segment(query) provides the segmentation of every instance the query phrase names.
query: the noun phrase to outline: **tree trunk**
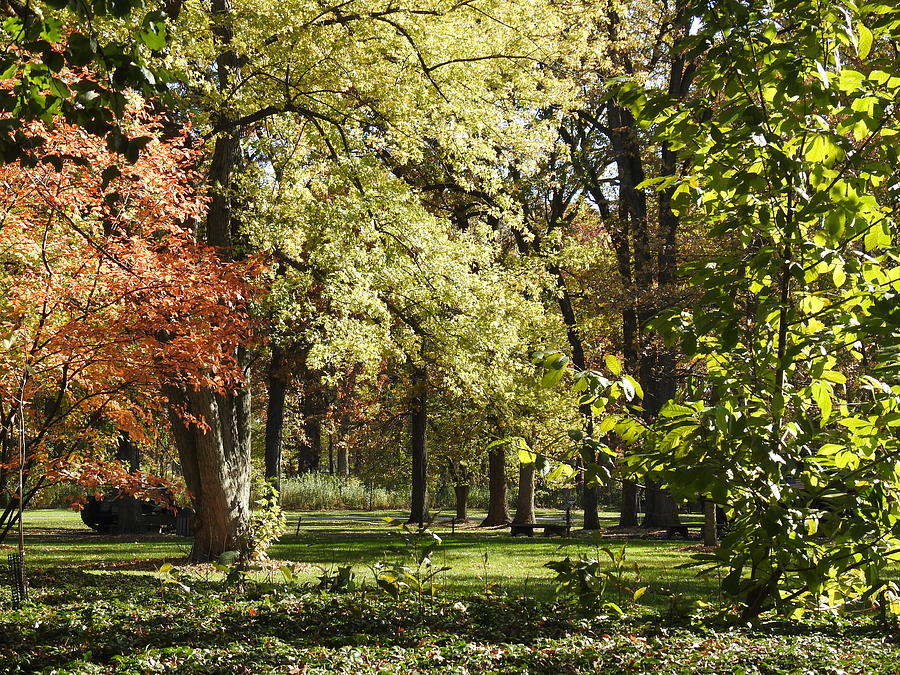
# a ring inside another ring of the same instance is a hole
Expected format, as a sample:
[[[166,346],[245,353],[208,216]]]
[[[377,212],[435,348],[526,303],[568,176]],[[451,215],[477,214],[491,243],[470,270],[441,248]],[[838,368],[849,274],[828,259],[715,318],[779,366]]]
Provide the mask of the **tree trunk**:
[[[427,383],[425,370],[417,369],[413,375],[411,383],[412,388],[410,402],[410,436],[412,459],[412,486],[410,516],[407,522],[423,525],[428,521],[427,514]]]
[[[599,487],[588,479],[589,474],[585,473],[585,480],[582,498],[582,506],[584,514],[583,530],[596,530],[600,529],[598,506],[599,500]],[[582,449],[582,456],[587,464],[595,464],[597,461],[595,450],[591,447],[585,445]],[[589,427],[592,431],[593,425],[592,421],[588,421]]]
[[[708,547],[715,547],[717,544],[717,519],[716,504],[712,501],[707,499],[703,501],[704,520],[703,533],[704,545]]]
[[[670,353],[664,353],[661,358],[655,346],[646,347],[642,359],[640,377],[642,384],[645,388],[644,411],[647,419],[652,420],[656,418],[662,406],[674,396],[675,385],[674,380],[674,359]],[[645,515],[642,526],[647,528],[672,527],[680,524],[677,505],[667,492],[658,488],[654,482],[648,479],[646,483]]]
[[[277,490],[281,491],[282,463],[282,445],[285,403],[287,384],[284,370],[285,366],[285,355],[283,349],[277,346],[272,346],[272,354],[268,374],[268,398],[265,437],[265,476],[267,480],[274,480]]]
[[[170,420],[187,488],[190,492],[195,513],[193,524],[194,542],[190,555],[192,561],[212,560],[227,550],[246,551],[248,543],[250,480],[250,390],[244,387],[231,394],[221,394],[208,389],[196,390],[168,385],[163,390],[170,403]],[[217,248],[222,259],[230,259],[237,221],[233,217],[232,176],[240,160],[240,129],[233,128],[217,136],[209,170],[210,200],[205,223],[206,242]],[[235,77],[239,76],[239,58],[231,45],[233,40],[232,9],[230,0],[212,0],[211,11],[214,17],[211,28],[218,53],[215,64],[219,92],[229,91]],[[230,128],[228,114],[222,111],[211,111],[212,119],[223,128]],[[238,363],[247,377],[248,357],[242,348],[237,355]]]
[[[314,472],[318,470],[321,462],[322,448],[322,417],[325,411],[324,398],[317,382],[312,381],[314,375],[310,374],[305,383],[302,403],[303,421],[305,440],[300,444],[299,451],[300,472]]]
[[[349,457],[349,445],[345,438],[341,438],[337,443],[337,474],[340,476],[348,476],[350,464]]]
[[[633,481],[625,480],[622,485],[622,504],[620,512],[619,527],[638,527],[638,492],[636,484]]]
[[[535,522],[534,492],[535,463],[520,463],[518,491],[515,515],[512,522],[515,524],[527,524]]]
[[[487,516],[482,522],[480,526],[496,526],[509,524],[510,517],[507,500],[505,445],[498,445],[489,452],[489,465],[488,469],[489,479],[489,504]]]
[[[145,530],[139,501],[131,495],[123,494],[119,497],[118,520],[116,533],[121,535],[126,534],[142,534]],[[127,464],[130,472],[137,472],[140,467],[139,448],[131,440],[126,432],[120,432],[117,446],[116,459]]]
[[[468,516],[467,512],[468,500],[471,488],[470,484],[460,484],[454,486],[455,503],[456,513],[455,522],[460,523],[464,523],[468,521]]]
[[[579,370],[586,370],[587,366],[584,346],[579,329],[572,300],[561,268],[552,264],[548,269],[555,276],[557,288],[557,303],[566,328],[567,339],[571,348],[573,365]],[[581,491],[581,504],[584,511],[584,529],[590,530],[599,529],[598,499],[599,495],[599,486],[582,478]],[[578,407],[582,416],[585,435],[590,437],[593,433],[593,414],[591,404]],[[597,458],[593,449],[584,444],[581,449],[582,459],[587,466],[596,462]],[[565,214],[558,214],[560,219]]]
[[[650,528],[669,528],[680,524],[680,520],[677,507],[674,501],[665,491],[660,489],[653,481],[647,480],[645,495],[645,515],[641,527]]]
[[[248,390],[242,389],[235,394],[223,395],[204,389],[199,391],[166,387],[166,394],[171,404],[170,419],[186,485],[191,495],[195,514],[192,528],[195,539],[190,555],[192,561],[212,560],[228,550],[246,551],[250,511],[250,396]],[[202,428],[193,421],[187,421],[176,411],[180,406],[205,423]],[[246,356],[241,354],[242,365],[246,365]]]

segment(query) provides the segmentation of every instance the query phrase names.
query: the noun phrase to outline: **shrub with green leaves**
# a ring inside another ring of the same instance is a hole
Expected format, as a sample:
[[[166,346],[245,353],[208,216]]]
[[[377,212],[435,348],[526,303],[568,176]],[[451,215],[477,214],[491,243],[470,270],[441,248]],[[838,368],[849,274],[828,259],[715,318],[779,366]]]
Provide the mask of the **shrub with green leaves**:
[[[595,611],[606,611],[616,615],[624,615],[623,606],[634,604],[644,595],[648,587],[640,585],[641,576],[638,564],[628,565],[626,561],[626,546],[614,550],[608,547],[599,548],[596,557],[573,559],[569,556],[561,560],[548,562],[545,566],[556,572],[557,594],[573,600],[584,609]],[[605,554],[609,561],[602,560],[600,553]]]
[[[682,57],[697,66],[694,91],[684,101],[648,100],[637,85],[624,86],[622,95],[658,139],[680,153],[685,175],[655,180],[660,189],[674,188],[673,207],[683,222],[709,231],[718,252],[685,273],[695,291],[690,300],[649,323],[680,349],[693,376],[649,428],[640,411],[626,405],[598,425],[601,433],[614,430],[631,442],[642,436],[642,449],[628,456],[635,473],[657,480],[682,499],[710,498],[728,511],[730,530],[716,551],[697,562],[722,569],[722,591],[739,603],[744,620],[773,608],[795,615],[809,609],[834,610],[851,601],[898,609],[896,588],[882,580],[885,566],[900,555],[900,391],[898,299],[900,276],[897,222],[900,72],[894,46],[900,35],[900,12],[895,4],[794,0],[727,0],[697,5]],[[609,398],[629,398],[626,385],[589,372],[578,380],[602,416]]]

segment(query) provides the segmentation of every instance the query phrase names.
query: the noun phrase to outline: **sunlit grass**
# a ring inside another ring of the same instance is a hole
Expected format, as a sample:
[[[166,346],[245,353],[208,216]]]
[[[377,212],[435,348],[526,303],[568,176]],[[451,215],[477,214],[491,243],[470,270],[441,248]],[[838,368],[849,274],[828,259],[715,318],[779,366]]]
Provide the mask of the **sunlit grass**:
[[[549,598],[554,590],[553,572],[544,566],[549,560],[585,556],[607,558],[602,548],[617,549],[625,544],[629,580],[635,580],[634,564],[642,585],[650,586],[644,601],[656,605],[666,603],[673,594],[696,599],[712,599],[716,580],[697,577],[695,570],[677,568],[690,560],[691,552],[680,550],[686,542],[604,537],[576,530],[581,524],[580,515],[573,514],[573,537],[511,537],[508,528],[484,529],[475,527],[477,516],[468,527],[451,527],[440,514],[432,528],[444,541],[434,554],[434,564],[451,568],[438,578],[447,593],[464,595],[503,592],[518,596]],[[372,583],[372,566],[379,561],[410,561],[411,547],[404,541],[402,529],[384,522],[383,517],[403,519],[403,512],[370,512],[344,511],[324,514],[320,512],[288,513],[288,530],[270,551],[271,557],[306,564],[297,581],[313,582],[321,571],[314,566],[330,570],[342,565],[351,565],[358,579]],[[190,540],[170,535],[100,536],[85,526],[76,512],[57,510],[28,511],[25,518],[28,564],[31,574],[39,574],[41,569],[72,566],[87,571],[132,571],[149,574],[166,562],[185,558],[190,549]],[[538,513],[538,520],[563,520],[565,514],[547,509]],[[615,525],[616,514],[603,513],[603,525]]]

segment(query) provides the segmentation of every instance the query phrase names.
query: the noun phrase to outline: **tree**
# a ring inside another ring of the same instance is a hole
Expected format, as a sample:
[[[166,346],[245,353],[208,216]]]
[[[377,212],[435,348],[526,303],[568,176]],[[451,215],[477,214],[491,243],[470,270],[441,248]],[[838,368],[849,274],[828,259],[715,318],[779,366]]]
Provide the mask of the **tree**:
[[[26,129],[46,139],[34,153],[68,157],[60,171],[47,162],[24,166],[20,161],[0,167],[5,188],[0,205],[3,223],[0,233],[2,256],[0,327],[5,350],[0,355],[0,464],[4,471],[19,465],[12,450],[19,407],[25,410],[26,441],[25,460],[31,479],[29,492],[11,501],[0,521],[8,526],[19,500],[28,500],[46,483],[74,479],[98,488],[111,483],[138,492],[152,487],[144,476],[114,462],[105,448],[116,447],[123,433],[137,441],[151,436],[161,402],[157,393],[164,382],[177,382],[187,387],[204,386],[222,390],[240,381],[235,365],[216,345],[236,345],[247,339],[248,319],[243,306],[251,294],[238,269],[207,258],[209,252],[195,241],[184,227],[204,211],[203,199],[196,194],[197,175],[192,167],[198,152],[187,145],[185,136],[159,139],[160,121],[132,106],[126,117],[130,132],[147,137],[144,153],[131,165],[105,147],[98,138],[58,118],[51,127],[32,122]],[[0,488],[6,489],[4,473],[0,472]]]
[[[678,217],[707,225],[726,250],[694,269],[692,279],[704,294],[690,307],[679,307],[657,322],[693,361],[696,378],[682,391],[682,401],[663,407],[648,455],[634,462],[682,496],[704,494],[727,509],[731,529],[716,552],[698,561],[725,570],[721,588],[740,603],[745,621],[773,608],[796,615],[808,609],[833,609],[854,598],[868,598],[895,613],[898,589],[881,572],[898,550],[897,418],[900,405],[896,360],[897,226],[895,215],[898,118],[894,102],[900,90],[900,75],[892,46],[900,26],[896,7],[813,1],[796,2],[718,2],[698,7],[691,49],[706,52],[697,76],[697,95],[684,102],[669,100],[654,129],[686,163],[686,176],[663,182]]]
[[[166,13],[159,7],[149,7],[141,0],[122,2],[59,0],[34,4],[11,0],[3,3],[0,12],[5,18],[1,28],[6,47],[0,59],[0,70],[4,86],[0,91],[0,107],[8,113],[0,130],[0,162],[50,162],[60,168],[67,157],[47,152],[44,135],[37,133],[31,123],[58,117],[106,141],[110,148],[126,156],[133,162],[147,141],[140,137],[130,137],[125,120],[128,90],[153,95],[164,91],[164,72],[148,64],[148,52],[166,47]],[[166,7],[177,14],[179,2]],[[136,12],[148,10],[143,16],[137,17]]]
[[[499,150],[509,155],[525,155],[538,146],[549,123],[519,115],[523,105],[546,98],[565,100],[553,71],[540,65],[553,51],[544,31],[558,34],[567,18],[548,4],[534,1],[526,12],[520,3],[494,0],[478,7],[439,0],[424,7],[405,7],[373,0],[323,8],[319,3],[297,2],[287,22],[281,9],[249,0],[239,3],[216,0],[209,12],[186,4],[170,31],[174,45],[170,60],[183,76],[184,107],[197,111],[213,149],[208,171],[212,198],[203,230],[206,242],[217,247],[226,259],[251,242],[274,254],[295,236],[279,224],[292,218],[252,223],[246,213],[284,182],[276,180],[286,161],[295,161],[325,177],[342,176],[346,188],[364,196],[377,187],[366,183],[371,171],[361,159],[382,158],[386,150],[400,164],[416,161],[434,147],[442,147],[441,160],[474,177],[491,179]],[[240,530],[246,526],[249,453],[248,392],[244,390],[218,401],[209,392],[183,393],[181,403],[212,427],[205,437],[178,429],[175,437],[191,473],[205,476],[220,506],[232,514],[224,518],[200,517],[200,536],[212,556],[226,544],[241,547]],[[351,225],[366,231],[374,224],[385,237],[395,236],[398,225],[379,218],[376,210],[367,209]],[[303,268],[303,254],[289,256]],[[210,461],[190,460],[203,453]]]

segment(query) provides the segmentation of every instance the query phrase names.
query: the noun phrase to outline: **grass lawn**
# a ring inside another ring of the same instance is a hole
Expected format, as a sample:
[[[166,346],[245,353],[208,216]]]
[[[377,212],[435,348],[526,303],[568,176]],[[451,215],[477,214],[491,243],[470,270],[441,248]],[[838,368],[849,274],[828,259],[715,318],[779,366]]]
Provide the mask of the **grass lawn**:
[[[676,569],[678,564],[689,561],[691,552],[682,550],[694,542],[604,537],[576,530],[571,538],[511,536],[508,528],[476,528],[474,518],[471,526],[451,528],[449,524],[437,524],[432,528],[444,541],[435,554],[435,562],[450,568],[438,578],[450,595],[473,595],[486,590],[549,601],[553,594],[553,572],[544,566],[547,561],[565,557],[606,556],[598,547],[618,548],[626,544],[626,557],[630,568],[637,564],[642,585],[649,586],[643,604],[662,606],[673,593],[692,599],[714,600],[715,580],[699,579],[694,571]],[[372,565],[379,561],[398,562],[409,557],[410,547],[404,542],[401,529],[387,524],[383,517],[403,518],[400,512],[301,512],[289,512],[287,532],[269,552],[272,558],[317,566],[300,568],[298,580],[311,582],[322,572],[318,568],[330,569],[350,564],[359,579],[373,584]],[[29,568],[34,575],[47,568],[64,567],[92,571],[115,570],[148,574],[166,562],[187,556],[191,541],[173,536],[101,537],[82,524],[78,513],[62,510],[29,511],[25,516]],[[537,520],[552,520],[559,512],[539,512]],[[604,514],[603,523],[615,524],[615,514]],[[574,527],[581,527],[580,519],[573,518]],[[298,535],[297,517],[301,518]]]
[[[6,585],[0,595],[0,673],[287,673],[291,674],[494,673],[900,673],[900,656],[892,635],[873,623],[847,621],[797,625],[775,622],[751,628],[732,628],[707,616],[692,620],[672,612],[672,599],[715,600],[714,581],[674,567],[690,558],[684,542],[579,534],[568,539],[511,537],[508,529],[488,530],[435,526],[443,540],[434,562],[452,567],[439,578],[446,588],[436,598],[388,597],[371,582],[374,562],[409,559],[398,530],[378,519],[383,515],[353,512],[290,514],[289,531],[270,551],[274,558],[298,562],[298,577],[288,582],[276,571],[256,575],[241,587],[225,586],[218,571],[178,577],[189,589],[164,581],[157,568],[186,555],[189,541],[172,536],[111,537],[97,535],[82,525],[77,514],[63,511],[31,511],[26,516],[27,564],[33,602],[18,610],[6,610]],[[543,565],[550,560],[596,553],[596,546],[622,546],[650,590],[622,619],[553,601],[552,572]],[[313,587],[319,569],[351,564],[366,588],[349,593],[324,592]],[[540,514],[549,520],[559,513]]]

